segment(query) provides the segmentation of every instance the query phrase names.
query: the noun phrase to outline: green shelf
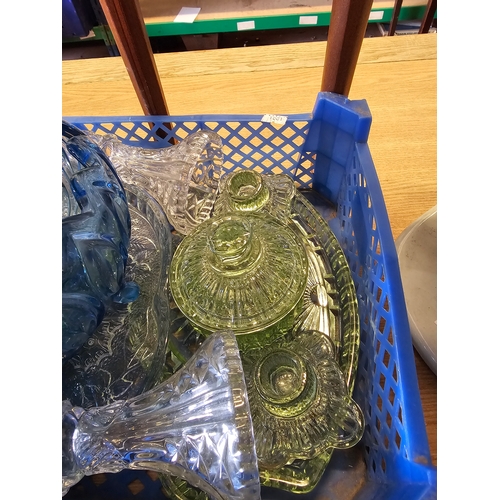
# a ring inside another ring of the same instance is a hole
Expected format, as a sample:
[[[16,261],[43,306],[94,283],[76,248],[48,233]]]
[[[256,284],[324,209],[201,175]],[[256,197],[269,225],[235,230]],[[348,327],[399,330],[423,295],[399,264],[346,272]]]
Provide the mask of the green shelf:
[[[329,26],[330,12],[308,12],[301,14],[291,14],[260,16],[254,16],[248,15],[231,18],[196,20],[192,23],[158,22],[146,22],[146,29],[149,37],[155,37],[179,35],[195,35],[246,31],[312,27],[313,26]],[[399,15],[399,21],[422,19],[425,12],[425,4],[416,6],[402,6]],[[393,8],[375,8],[371,11],[369,23],[389,23],[393,13]],[[98,26],[93,29],[95,36],[93,40],[106,39],[106,27]],[[313,18],[317,18],[315,23],[310,24],[303,18]],[[253,27],[248,28],[249,24]]]

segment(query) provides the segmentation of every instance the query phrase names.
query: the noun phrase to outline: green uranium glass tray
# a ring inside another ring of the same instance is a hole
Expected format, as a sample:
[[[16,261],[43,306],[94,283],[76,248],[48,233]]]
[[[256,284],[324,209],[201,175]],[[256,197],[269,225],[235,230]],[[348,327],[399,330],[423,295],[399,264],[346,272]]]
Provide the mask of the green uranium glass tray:
[[[356,294],[349,267],[343,251],[337,239],[329,227],[327,221],[335,216],[335,207],[312,190],[297,192],[292,200],[289,224],[303,239],[304,244],[312,254],[310,262],[316,261],[324,282],[319,294],[317,278],[310,277],[305,294],[303,309],[304,316],[316,320],[320,314],[327,318],[329,335],[335,346],[336,360],[345,378],[348,394],[352,396],[358,363],[360,327]],[[297,493],[305,493],[315,488],[329,463],[335,450],[331,447],[310,460],[297,460],[278,469],[267,469],[260,467],[261,485]],[[175,372],[185,363],[204,341],[205,337],[191,325],[178,308],[170,294],[171,314],[171,323],[167,359],[167,365],[170,372]],[[204,493],[192,487],[182,479],[165,475],[160,477],[164,488],[173,499],[184,500],[207,498]],[[184,237],[174,234],[173,245],[175,250]],[[302,328],[307,329],[307,320]]]

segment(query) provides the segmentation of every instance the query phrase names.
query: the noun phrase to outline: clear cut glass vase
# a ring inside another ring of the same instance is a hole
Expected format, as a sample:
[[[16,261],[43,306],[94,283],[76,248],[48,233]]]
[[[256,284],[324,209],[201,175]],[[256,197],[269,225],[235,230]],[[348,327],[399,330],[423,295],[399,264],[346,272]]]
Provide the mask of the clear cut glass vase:
[[[218,191],[224,158],[221,136],[209,130],[200,130],[189,135],[183,140],[172,146],[152,149],[125,144],[114,134],[101,135],[87,132],[88,136],[106,153],[124,182],[145,188],[162,205],[170,222],[176,231],[183,235],[189,234],[196,226],[210,217]]]
[[[63,495],[84,476],[100,473],[116,473],[126,468],[148,470],[181,477],[213,498],[220,500],[255,500],[260,498],[260,485],[251,414],[249,409],[246,386],[235,336],[230,330],[213,334],[182,369],[154,389],[128,400],[86,410],[73,406],[68,402],[63,400],[62,413],[62,487]]]

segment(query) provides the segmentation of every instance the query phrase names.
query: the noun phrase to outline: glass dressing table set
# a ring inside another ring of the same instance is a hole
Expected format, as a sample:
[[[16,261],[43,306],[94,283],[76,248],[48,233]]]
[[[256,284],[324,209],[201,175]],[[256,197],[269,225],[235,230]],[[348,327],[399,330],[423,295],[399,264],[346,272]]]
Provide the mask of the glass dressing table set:
[[[62,486],[64,495],[86,475],[136,469],[157,471],[169,496],[179,498],[260,499],[261,484],[293,492],[313,491],[336,449],[353,448],[362,438],[365,426],[364,414],[352,396],[358,363],[360,327],[357,299],[346,256],[325,220],[287,174],[262,174],[245,168],[225,173],[222,137],[208,129],[195,132],[173,146],[155,149],[125,145],[118,137],[88,132],[62,121],[62,235],[63,249]]]

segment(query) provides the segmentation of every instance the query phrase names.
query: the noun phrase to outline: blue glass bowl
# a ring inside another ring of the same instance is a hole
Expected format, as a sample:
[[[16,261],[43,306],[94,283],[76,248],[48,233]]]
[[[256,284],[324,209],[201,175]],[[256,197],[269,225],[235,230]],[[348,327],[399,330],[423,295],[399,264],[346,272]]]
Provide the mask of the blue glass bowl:
[[[140,289],[135,283],[126,281],[125,275],[131,231],[131,220],[124,188],[111,162],[98,146],[88,139],[81,130],[63,121],[62,126],[62,358],[65,363],[89,338],[101,323],[106,313],[114,303],[130,303],[137,299]]]
[[[101,323],[93,334],[62,366],[62,396],[74,405],[84,408],[107,405],[117,400],[131,398],[149,389],[168,375],[164,373],[167,344],[170,337],[170,310],[168,294],[168,270],[172,255],[172,233],[166,215],[159,203],[142,188],[124,184],[131,220],[131,233],[125,277],[126,281],[136,283],[140,288],[139,298],[130,304],[114,303],[106,313]]]

